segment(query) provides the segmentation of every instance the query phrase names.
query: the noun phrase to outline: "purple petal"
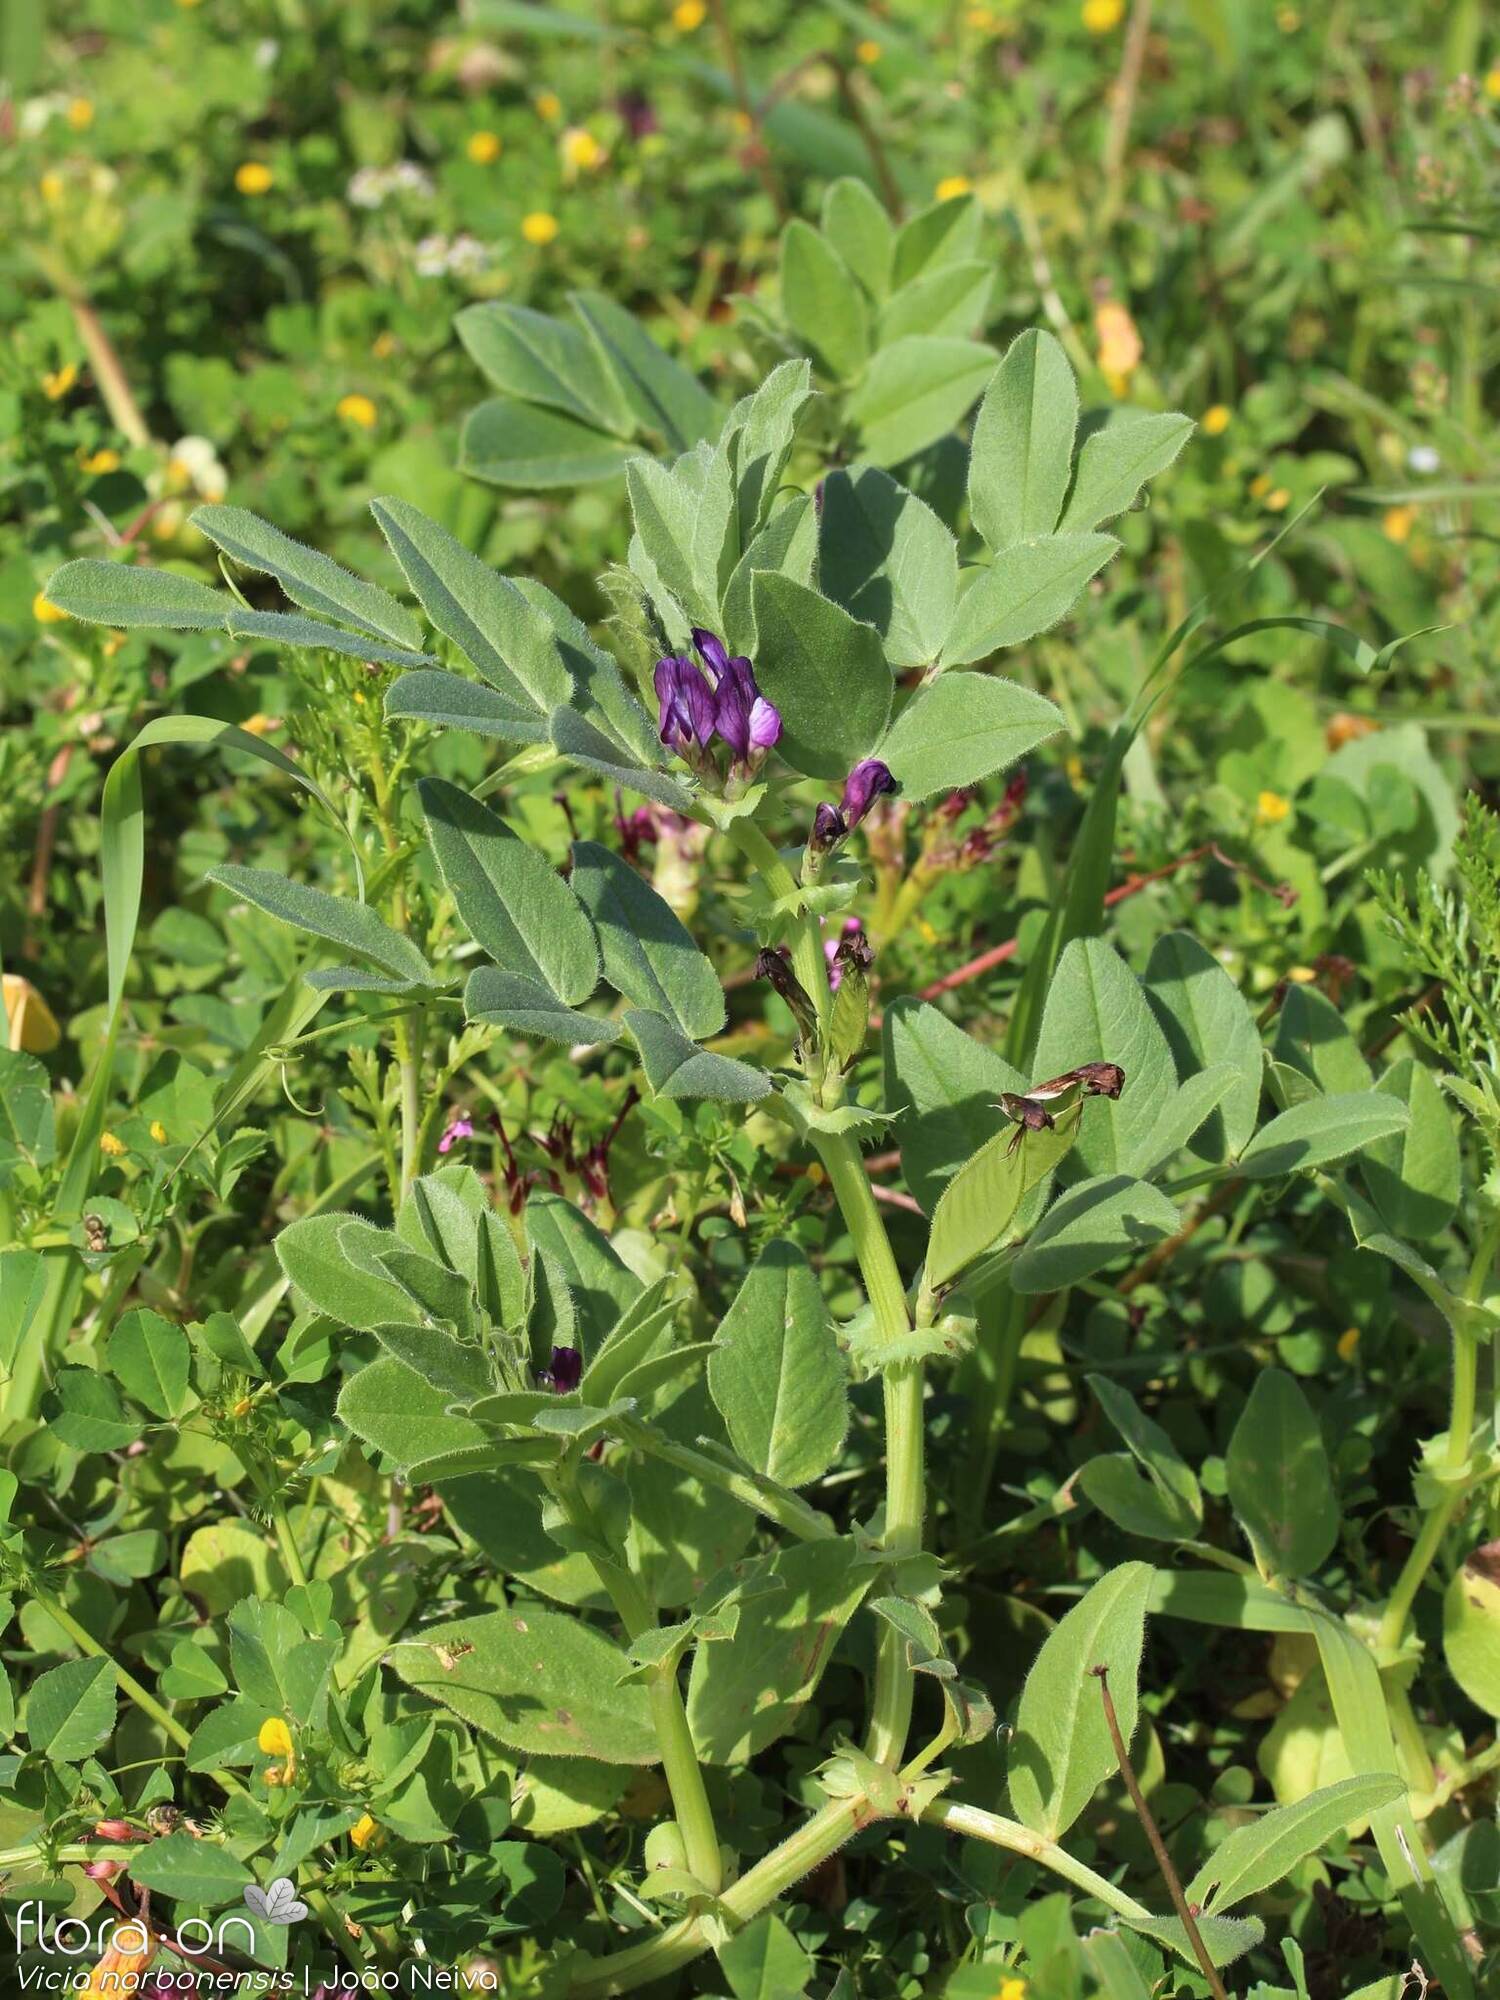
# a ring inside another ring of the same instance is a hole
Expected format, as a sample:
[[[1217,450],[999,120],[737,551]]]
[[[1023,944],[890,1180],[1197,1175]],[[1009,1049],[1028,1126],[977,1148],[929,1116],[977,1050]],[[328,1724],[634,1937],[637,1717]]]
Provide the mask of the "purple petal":
[[[778,710],[762,696],[757,695],[751,704],[749,712],[749,743],[753,750],[768,750],[778,741],[782,731],[782,721]]]
[[[568,1393],[577,1388],[581,1379],[583,1367],[583,1360],[580,1350],[570,1346],[553,1346],[549,1371],[554,1388],[559,1393]]]
[[[848,827],[853,828],[865,817],[877,797],[897,790],[896,781],[886,765],[877,758],[866,758],[855,765],[846,781],[841,802],[841,810]]]
[[[724,643],[713,633],[703,628],[693,628],[691,634],[693,644],[714,677],[716,686],[728,669],[730,663]]]
[[[720,683],[715,703],[714,723],[719,735],[729,747],[736,760],[743,760],[749,755],[750,739],[750,706],[744,699],[742,690],[733,676],[726,674]]]
[[[810,843],[815,853],[824,853],[844,839],[848,829],[842,814],[837,808],[826,802],[820,802],[816,809]]]

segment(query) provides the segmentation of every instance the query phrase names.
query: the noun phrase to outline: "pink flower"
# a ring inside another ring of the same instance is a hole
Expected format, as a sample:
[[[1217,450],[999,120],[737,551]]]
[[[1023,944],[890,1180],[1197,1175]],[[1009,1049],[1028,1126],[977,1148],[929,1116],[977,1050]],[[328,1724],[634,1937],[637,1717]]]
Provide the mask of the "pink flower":
[[[474,1128],[471,1120],[467,1114],[460,1111],[450,1121],[439,1140],[437,1150],[440,1155],[446,1155],[456,1143],[473,1135]]]

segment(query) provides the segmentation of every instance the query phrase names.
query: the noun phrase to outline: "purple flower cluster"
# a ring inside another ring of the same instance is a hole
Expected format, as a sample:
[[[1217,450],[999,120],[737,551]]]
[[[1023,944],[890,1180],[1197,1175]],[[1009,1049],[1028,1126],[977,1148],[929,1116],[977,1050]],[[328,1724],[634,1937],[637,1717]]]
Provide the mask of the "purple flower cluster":
[[[846,778],[839,807],[821,802],[816,809],[809,846],[814,857],[820,859],[832,851],[867,815],[877,799],[898,789],[897,782],[888,767],[878,758],[866,758],[857,763]]]
[[[716,738],[729,748],[732,769],[743,776],[752,773],[782,733],[779,711],[759,693],[749,658],[728,655],[722,640],[705,629],[694,627],[691,640],[704,666],[685,656],[665,656],[656,665],[653,682],[660,707],[660,738],[702,774],[713,769],[713,745]]]

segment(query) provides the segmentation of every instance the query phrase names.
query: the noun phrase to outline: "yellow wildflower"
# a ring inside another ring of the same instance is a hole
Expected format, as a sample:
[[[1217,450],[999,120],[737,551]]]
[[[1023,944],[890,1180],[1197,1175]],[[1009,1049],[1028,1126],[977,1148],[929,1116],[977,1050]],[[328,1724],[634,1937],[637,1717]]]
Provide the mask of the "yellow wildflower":
[[[153,1120],[149,1128],[149,1135],[154,1143],[159,1144],[165,1143],[168,1135],[165,1127],[160,1120]]]
[[[882,53],[881,43],[873,39],[864,39],[856,44],[855,54],[858,61],[867,66],[873,65],[879,61]]]
[[[371,353],[374,358],[385,359],[395,353],[398,344],[395,336],[388,328],[377,335],[371,346]]]
[[[492,131],[482,130],[471,134],[466,143],[466,155],[471,162],[481,165],[489,165],[498,159],[502,151],[502,143],[498,135]]]
[[[241,725],[247,733],[259,737],[263,737],[271,733],[280,726],[276,718],[261,712],[256,712]]]
[[[971,189],[971,182],[968,177],[961,175],[952,175],[939,180],[934,191],[938,201],[944,201],[968,194]]]
[[[597,139],[586,128],[577,127],[566,130],[561,142],[564,159],[569,167],[583,171],[593,170],[601,164],[605,157],[604,149]]]
[[[1265,473],[1261,473],[1251,480],[1248,489],[1250,496],[1257,499],[1261,498],[1271,490],[1272,482],[1270,475]]]
[[[997,2000],[1027,2000],[1028,1986],[1025,1980],[1016,1976],[1009,1976],[1002,1981],[997,1994]]]
[[[1208,436],[1220,436],[1227,429],[1231,421],[1231,411],[1226,405],[1216,404],[1205,411],[1202,420],[1202,429]]]
[[[1258,794],[1256,814],[1257,820],[1263,824],[1275,824],[1284,820],[1291,811],[1290,801],[1281,794],[1268,790],[1263,790]]]
[[[549,122],[553,122],[561,115],[562,107],[560,98],[553,91],[543,91],[536,96],[533,103],[539,115]]]
[[[69,102],[66,113],[67,122],[74,131],[81,132],[86,130],[93,124],[95,113],[92,101],[84,97],[76,97]]]
[[[257,1738],[258,1747],[264,1753],[270,1755],[289,1756],[293,1754],[294,1747],[289,1725],[283,1718],[273,1716],[267,1719],[260,1727]]]
[[[1085,0],[1081,10],[1081,18],[1084,26],[1092,34],[1100,36],[1111,32],[1119,25],[1126,11],[1125,0]]]
[[[81,455],[79,460],[80,468],[83,472],[91,476],[101,476],[118,470],[121,463],[120,454],[112,448],[104,447],[90,454]]]
[[[33,616],[39,624],[48,624],[62,622],[70,615],[50,601],[43,592],[38,592],[34,597],[32,603]]]
[[[705,0],[679,0],[673,11],[673,21],[678,30],[685,33],[694,31],[701,25],[706,16]]]
[[[113,658],[124,646],[126,642],[126,636],[124,632],[115,630],[107,633],[102,643],[102,650],[105,658]]]
[[[1350,1326],[1341,1333],[1336,1344],[1337,1352],[1341,1360],[1347,1363],[1352,1361],[1357,1353],[1361,1336],[1360,1329],[1356,1326]]]
[[[1285,976],[1289,982],[1300,985],[1310,985],[1316,982],[1317,974],[1316,969],[1311,967],[1299,965],[1289,968]]]
[[[246,161],[237,168],[234,177],[234,185],[241,194],[252,197],[262,195],[270,190],[274,182],[273,170],[265,163],[260,161]]]
[[[106,1131],[101,1134],[99,1143],[101,1152],[108,1157],[115,1158],[124,1155],[127,1150],[125,1143],[114,1132]]]
[[[1143,347],[1138,330],[1128,309],[1117,301],[1105,298],[1096,306],[1094,318],[1097,338],[1099,367],[1114,394],[1123,396],[1142,357]]]
[[[342,420],[367,430],[374,429],[378,419],[377,406],[371,398],[364,394],[355,392],[344,395],[336,405],[336,413]]]
[[[1284,487],[1277,487],[1266,495],[1264,504],[1269,511],[1277,512],[1284,511],[1291,499],[1290,491]]]
[[[527,214],[521,221],[521,233],[526,242],[539,247],[550,244],[559,233],[559,225],[556,217],[546,211],[534,211]]]
[[[189,11],[201,4],[201,0],[176,0],[176,4],[185,11]]]
[[[354,1845],[362,1851],[367,1850],[375,1840],[379,1832],[378,1822],[368,1813],[364,1813],[350,1830],[350,1838]]]
[[[1277,10],[1276,22],[1279,29],[1285,34],[1295,33],[1301,27],[1301,17],[1298,11],[1290,6],[1283,6]]]
[[[62,175],[54,171],[48,171],[41,176],[38,185],[44,202],[50,205],[57,205],[62,199],[65,192],[65,182]]]
[[[812,1162],[806,1168],[805,1175],[810,1185],[820,1188],[826,1181],[826,1171],[819,1162]]]
[[[70,362],[58,369],[44,374],[42,378],[42,387],[49,400],[58,401],[67,395],[75,385],[78,375],[78,365]]]
[[[1382,519],[1382,529],[1387,538],[1397,543],[1403,543],[1408,540],[1417,519],[1417,509],[1410,505],[1398,505],[1387,508]]]
[[[742,109],[736,108],[731,113],[731,122],[736,132],[744,136],[749,136],[753,129],[753,122],[749,113]]]
[[[1500,100],[1500,63],[1489,69],[1484,77],[1483,84],[1485,94],[1493,100]]]
[[[43,997],[30,981],[20,975],[5,972],[3,976],[3,1000],[8,1047],[32,1054],[45,1054],[56,1048],[61,1038],[59,1025]]]

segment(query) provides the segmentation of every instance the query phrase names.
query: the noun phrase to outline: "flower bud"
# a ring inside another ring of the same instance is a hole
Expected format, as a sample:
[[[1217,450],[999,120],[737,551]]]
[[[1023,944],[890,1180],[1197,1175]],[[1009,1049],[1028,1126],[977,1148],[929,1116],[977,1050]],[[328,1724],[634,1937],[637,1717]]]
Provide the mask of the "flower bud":
[[[767,980],[789,1007],[796,1022],[800,1041],[805,1049],[816,1046],[818,1025],[815,1005],[798,978],[789,961],[780,951],[764,949],[758,955],[755,966],[755,977]]]

